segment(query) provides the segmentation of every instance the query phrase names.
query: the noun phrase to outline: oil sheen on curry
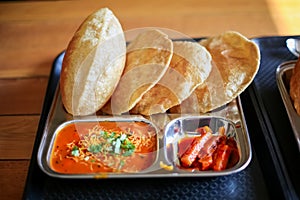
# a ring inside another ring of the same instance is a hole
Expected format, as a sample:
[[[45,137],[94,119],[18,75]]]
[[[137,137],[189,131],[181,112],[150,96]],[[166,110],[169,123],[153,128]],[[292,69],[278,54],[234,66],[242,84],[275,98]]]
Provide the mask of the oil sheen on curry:
[[[117,172],[138,172],[148,168],[153,164],[157,156],[157,136],[156,129],[148,123],[140,121],[120,121],[116,122],[112,121],[102,121],[98,122],[74,122],[65,126],[56,134],[50,158],[50,165],[51,169],[59,173],[68,174],[94,173]]]

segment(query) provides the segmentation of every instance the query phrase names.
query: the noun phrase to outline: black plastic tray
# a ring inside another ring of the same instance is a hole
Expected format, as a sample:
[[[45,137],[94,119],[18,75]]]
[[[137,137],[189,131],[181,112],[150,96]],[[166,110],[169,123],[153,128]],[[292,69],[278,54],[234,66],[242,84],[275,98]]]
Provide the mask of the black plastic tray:
[[[195,177],[185,178],[164,178],[112,179],[86,180],[88,179],[67,180],[49,177],[40,170],[37,163],[37,154],[46,120],[59,79],[63,53],[55,59],[50,76],[33,151],[24,192],[23,199],[275,199],[299,199],[299,175],[299,153],[276,83],[276,69],[279,64],[284,61],[295,59],[288,51],[285,46],[286,37],[266,37],[253,39],[260,47],[262,57],[260,69],[254,81],[246,91],[241,94],[241,98],[252,146],[253,155],[252,160],[248,167],[243,171],[227,176],[204,178]]]

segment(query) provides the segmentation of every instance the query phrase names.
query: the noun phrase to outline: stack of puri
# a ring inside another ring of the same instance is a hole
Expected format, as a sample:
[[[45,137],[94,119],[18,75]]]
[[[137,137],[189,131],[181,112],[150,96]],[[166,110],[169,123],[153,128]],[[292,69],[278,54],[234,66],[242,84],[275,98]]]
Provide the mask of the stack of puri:
[[[239,33],[231,31],[229,31],[222,34],[200,41],[200,44],[204,46],[208,50],[212,57],[212,70],[205,82],[196,88],[192,94],[181,104],[171,108],[171,113],[206,113],[222,106],[232,101],[238,96],[250,85],[258,71],[260,63],[260,54],[257,45]]]
[[[88,115],[99,113],[114,115],[129,114],[138,114],[149,116],[160,113],[204,113],[209,112],[234,100],[240,93],[244,91],[254,78],[259,68],[260,57],[257,45],[239,33],[231,31],[197,42],[193,41],[173,41],[162,31],[155,29],[147,29],[139,34],[126,46],[125,36],[119,21],[109,9],[103,8],[90,15],[81,25],[70,42],[65,54],[61,74],[60,85],[63,105],[68,113],[77,116]]]

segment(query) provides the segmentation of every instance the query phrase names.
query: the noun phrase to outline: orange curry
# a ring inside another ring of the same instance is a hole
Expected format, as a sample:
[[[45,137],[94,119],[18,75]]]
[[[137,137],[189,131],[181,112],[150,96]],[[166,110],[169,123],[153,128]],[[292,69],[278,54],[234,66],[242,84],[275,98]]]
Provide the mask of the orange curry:
[[[59,173],[69,174],[88,173],[119,172],[138,172],[151,166],[155,160],[157,155],[157,136],[155,128],[148,123],[135,121],[136,122],[122,122],[103,121],[99,122],[79,122],[71,123],[62,128],[57,134],[54,142],[52,152],[50,158],[50,167],[55,171]]]

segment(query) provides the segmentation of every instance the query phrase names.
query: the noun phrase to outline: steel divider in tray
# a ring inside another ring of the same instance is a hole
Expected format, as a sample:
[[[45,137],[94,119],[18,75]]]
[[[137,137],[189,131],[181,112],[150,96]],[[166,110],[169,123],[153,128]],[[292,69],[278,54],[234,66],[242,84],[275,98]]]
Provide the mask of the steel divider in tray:
[[[54,63],[49,81],[41,118],[34,146],[32,159],[30,165],[23,198],[26,199],[40,198],[53,199],[61,199],[70,198],[77,199],[88,198],[113,199],[117,198],[128,199],[180,199],[184,198],[209,199],[260,199],[285,198],[281,191],[282,190],[272,191],[272,189],[280,188],[279,182],[270,182],[263,173],[265,168],[272,172],[274,171],[272,160],[266,160],[256,155],[263,153],[268,155],[269,151],[262,135],[255,135],[255,133],[249,133],[254,147],[255,147],[252,161],[246,169],[236,173],[225,176],[215,177],[189,177],[175,178],[177,177],[158,179],[153,178],[141,179],[106,179],[96,180],[80,179],[70,180],[54,178],[49,176],[42,172],[38,166],[36,156],[46,122],[54,96],[54,92],[59,80],[59,75],[63,54],[62,52],[57,58]],[[248,102],[247,90],[241,97],[243,108],[247,108],[246,120],[253,120],[254,115],[250,111],[254,110]],[[250,131],[255,131],[252,126]],[[252,134],[258,137],[253,138]],[[278,175],[273,174],[274,178]]]

